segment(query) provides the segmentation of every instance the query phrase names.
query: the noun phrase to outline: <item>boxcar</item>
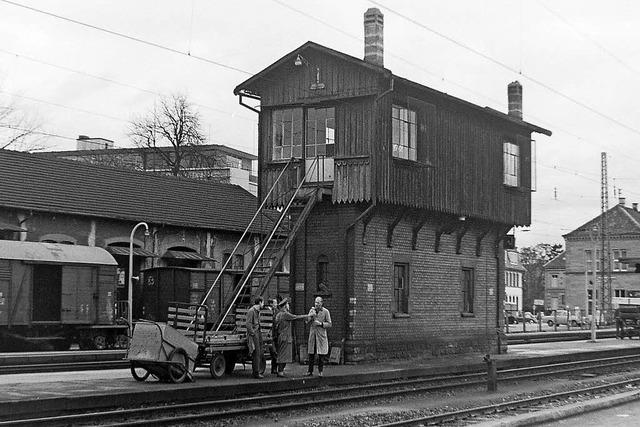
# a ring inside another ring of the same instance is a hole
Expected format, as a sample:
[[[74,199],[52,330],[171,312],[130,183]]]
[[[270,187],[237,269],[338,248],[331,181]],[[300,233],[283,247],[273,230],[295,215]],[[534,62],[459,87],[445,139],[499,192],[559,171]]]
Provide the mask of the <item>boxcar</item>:
[[[34,242],[25,242],[0,240],[0,351],[11,351],[34,348],[45,349],[68,349],[72,342],[77,342],[81,348],[90,348],[127,347],[127,326],[117,324],[114,313],[117,263],[106,250],[94,247]]]

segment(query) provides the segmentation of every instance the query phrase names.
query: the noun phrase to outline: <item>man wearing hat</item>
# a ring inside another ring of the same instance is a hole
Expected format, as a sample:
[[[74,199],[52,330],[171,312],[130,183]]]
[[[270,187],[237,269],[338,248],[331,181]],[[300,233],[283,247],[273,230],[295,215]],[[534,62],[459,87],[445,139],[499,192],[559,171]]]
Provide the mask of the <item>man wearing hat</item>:
[[[277,327],[278,346],[277,351],[277,377],[285,377],[284,372],[286,363],[292,363],[292,326],[291,322],[294,320],[303,319],[307,318],[307,315],[295,315],[290,313],[289,298],[284,298],[278,305],[280,310],[277,315],[275,323]]]
[[[277,358],[278,336],[276,320],[277,315],[280,309],[277,299],[273,298],[274,299],[269,299],[269,308],[272,313],[272,327],[271,331],[272,341],[268,348],[270,354],[271,364],[271,375],[277,375]]]

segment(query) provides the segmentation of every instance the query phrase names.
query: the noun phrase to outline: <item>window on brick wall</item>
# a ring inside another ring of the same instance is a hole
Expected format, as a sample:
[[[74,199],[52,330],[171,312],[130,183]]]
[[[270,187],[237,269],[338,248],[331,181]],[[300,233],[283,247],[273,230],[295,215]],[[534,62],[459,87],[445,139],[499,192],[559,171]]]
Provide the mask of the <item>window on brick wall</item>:
[[[408,313],[409,287],[409,265],[404,263],[394,263],[394,313]]]
[[[559,279],[558,274],[552,274],[551,277],[551,287],[553,288],[557,288],[559,283]]]
[[[613,270],[616,271],[627,271],[628,269],[628,264],[620,261],[621,258],[626,258],[627,254],[625,249],[614,249],[613,252]]]
[[[463,313],[474,313],[474,268],[463,268],[461,276],[462,284],[461,282],[462,294],[462,303],[463,301],[462,310]]]

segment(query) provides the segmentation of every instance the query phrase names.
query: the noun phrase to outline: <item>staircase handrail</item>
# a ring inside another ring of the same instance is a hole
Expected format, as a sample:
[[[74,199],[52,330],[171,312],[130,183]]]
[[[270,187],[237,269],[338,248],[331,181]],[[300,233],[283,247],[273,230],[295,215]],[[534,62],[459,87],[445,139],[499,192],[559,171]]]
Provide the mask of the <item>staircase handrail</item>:
[[[259,253],[255,259],[258,260],[261,258],[267,247],[287,213],[302,185],[307,181],[308,173],[314,168],[310,167],[299,184],[279,218],[275,226],[272,230],[268,238],[262,246]],[[245,273],[237,291],[233,299],[229,305],[224,315],[219,319],[218,324],[214,332],[218,332],[224,321],[229,314],[233,306],[255,269],[257,262],[253,262],[248,272]],[[317,163],[318,158],[316,157],[313,161],[312,166]]]
[[[242,242],[257,217],[264,207],[269,197],[274,190],[276,185],[292,162],[293,162],[294,158],[291,158],[286,164],[271,187],[269,191],[256,211],[253,217],[240,238],[233,249],[211,286],[199,304],[204,304],[210,295],[218,281],[224,272],[231,260],[234,254]]]

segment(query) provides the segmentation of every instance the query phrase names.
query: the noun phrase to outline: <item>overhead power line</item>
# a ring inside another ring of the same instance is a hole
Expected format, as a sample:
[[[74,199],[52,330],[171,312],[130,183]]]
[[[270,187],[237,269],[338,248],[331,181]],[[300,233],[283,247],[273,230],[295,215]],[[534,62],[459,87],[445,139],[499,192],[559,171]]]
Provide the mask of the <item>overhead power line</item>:
[[[0,0],[1,2],[18,7],[22,8],[51,17],[92,29],[129,40],[188,57],[223,68],[248,75],[252,75],[252,73],[245,70],[203,57],[176,49],[154,42],[153,42],[112,30],[83,22],[75,19],[70,18],[23,4],[8,0]]]
[[[498,66],[516,74],[518,74],[541,87],[587,110],[600,117],[634,133],[640,136],[640,130],[624,123],[560,91],[536,78],[521,72],[515,68],[483,52],[457,40],[420,22],[385,5],[375,0],[370,0],[370,2],[409,22],[462,48],[469,51]]]

